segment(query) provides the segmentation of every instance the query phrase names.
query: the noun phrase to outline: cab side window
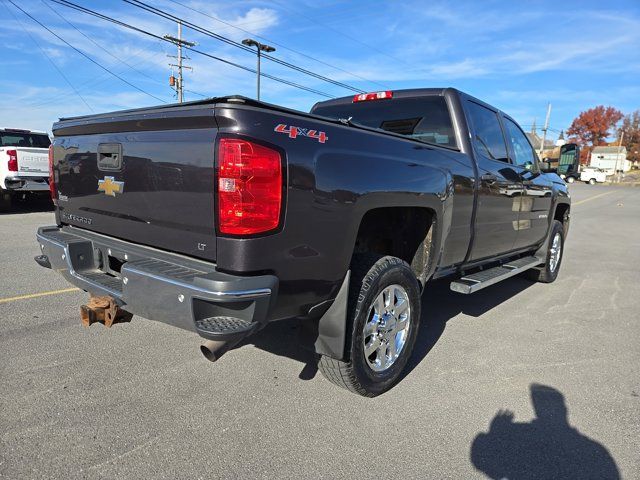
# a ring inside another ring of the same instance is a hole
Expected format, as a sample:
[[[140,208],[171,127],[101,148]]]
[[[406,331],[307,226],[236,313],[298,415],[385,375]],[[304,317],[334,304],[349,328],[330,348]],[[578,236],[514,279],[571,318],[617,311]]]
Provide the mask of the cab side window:
[[[507,135],[507,139],[510,144],[510,149],[512,153],[512,160],[514,164],[532,171],[537,169],[537,165],[535,159],[535,154],[527,138],[520,128],[511,120],[503,117]]]
[[[491,110],[474,102],[467,101],[468,111],[473,125],[472,134],[473,136],[472,141],[477,154],[489,159],[508,163],[508,157],[504,138],[497,114]]]

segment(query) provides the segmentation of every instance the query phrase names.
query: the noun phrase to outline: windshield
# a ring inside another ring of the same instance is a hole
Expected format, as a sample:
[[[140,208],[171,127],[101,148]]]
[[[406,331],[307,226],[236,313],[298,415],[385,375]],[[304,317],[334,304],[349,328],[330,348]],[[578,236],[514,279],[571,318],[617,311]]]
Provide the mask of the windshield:
[[[428,143],[455,148],[457,144],[450,114],[444,98],[440,96],[426,96],[422,97],[402,98],[387,100],[378,100],[332,105],[319,105],[311,113],[334,119],[350,119],[354,123],[399,134]]]
[[[48,135],[44,134],[10,132],[0,132],[0,146],[5,147],[11,146],[20,147],[48,148],[51,143]]]

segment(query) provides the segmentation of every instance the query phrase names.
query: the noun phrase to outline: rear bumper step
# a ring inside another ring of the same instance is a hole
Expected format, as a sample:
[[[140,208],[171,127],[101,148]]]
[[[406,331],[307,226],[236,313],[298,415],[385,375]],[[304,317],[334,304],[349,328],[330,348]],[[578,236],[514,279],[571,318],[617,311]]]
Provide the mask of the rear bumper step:
[[[95,296],[110,296],[124,311],[195,332],[207,339],[226,340],[248,335],[267,321],[271,303],[277,293],[278,279],[271,275],[245,277],[218,272],[214,264],[199,261],[119,240],[72,227],[40,227],[36,236],[43,254],[35,259],[42,266],[51,268],[61,274],[71,283]],[[122,262],[120,272],[107,271],[111,256]]]
[[[452,291],[465,294],[470,294],[475,292],[525,271],[529,269],[544,264],[543,260],[535,256],[529,256],[505,263],[505,264],[465,276],[455,281],[451,282],[450,287]]]

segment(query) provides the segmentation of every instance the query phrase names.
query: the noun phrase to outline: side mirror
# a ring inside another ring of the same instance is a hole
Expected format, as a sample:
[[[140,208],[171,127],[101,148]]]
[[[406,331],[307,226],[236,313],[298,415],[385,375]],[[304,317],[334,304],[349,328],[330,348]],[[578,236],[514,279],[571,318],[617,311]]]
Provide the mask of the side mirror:
[[[545,172],[549,172],[552,170],[551,167],[550,162],[546,161],[540,161],[539,164],[541,171]]]

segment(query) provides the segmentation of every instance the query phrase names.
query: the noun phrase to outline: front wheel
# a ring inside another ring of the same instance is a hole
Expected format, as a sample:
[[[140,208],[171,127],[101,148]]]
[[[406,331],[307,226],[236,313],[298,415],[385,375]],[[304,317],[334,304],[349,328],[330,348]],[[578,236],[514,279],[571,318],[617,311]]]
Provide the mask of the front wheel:
[[[524,273],[530,280],[546,283],[551,283],[556,280],[560,267],[564,250],[564,226],[560,221],[554,220],[551,226],[551,232],[547,246],[547,254],[545,264],[541,267],[528,270]]]
[[[347,337],[348,360],[342,361],[325,356],[320,357],[319,368],[326,378],[337,385],[363,396],[374,397],[387,391],[398,382],[412,352],[415,343],[420,321],[420,286],[415,275],[407,263],[396,257],[367,254],[355,256],[351,268],[352,276],[350,286],[348,306],[348,324],[350,328]]]
[[[588,183],[591,185],[595,185],[596,184],[596,180],[594,178],[590,178],[592,179],[589,179]]]
[[[566,182],[570,184],[573,183],[574,183],[575,179],[574,177],[570,176],[566,178]]]

